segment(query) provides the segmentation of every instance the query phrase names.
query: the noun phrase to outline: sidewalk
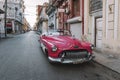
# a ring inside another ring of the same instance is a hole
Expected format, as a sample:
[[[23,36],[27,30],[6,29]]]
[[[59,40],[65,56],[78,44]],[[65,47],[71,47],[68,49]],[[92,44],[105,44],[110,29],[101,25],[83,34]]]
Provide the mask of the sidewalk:
[[[117,72],[120,73],[120,54],[118,55],[117,53],[116,55],[103,53],[93,51],[95,52],[93,52],[95,56],[95,59],[94,60],[99,63]]]
[[[11,38],[14,37],[15,34],[7,34],[7,38]],[[0,39],[4,39],[5,38],[5,34],[0,34]]]

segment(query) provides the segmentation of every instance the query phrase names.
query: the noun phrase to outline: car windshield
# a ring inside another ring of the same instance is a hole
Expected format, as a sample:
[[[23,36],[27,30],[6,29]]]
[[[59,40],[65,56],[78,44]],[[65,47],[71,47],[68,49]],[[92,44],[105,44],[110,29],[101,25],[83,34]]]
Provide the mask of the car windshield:
[[[49,31],[42,34],[43,35],[47,35],[51,36],[55,35],[55,36],[59,35],[63,36],[67,35],[71,36],[67,33],[70,33],[68,31],[56,30],[52,31]]]
[[[60,33],[56,31],[52,31],[54,32],[48,32],[48,35],[60,35]]]

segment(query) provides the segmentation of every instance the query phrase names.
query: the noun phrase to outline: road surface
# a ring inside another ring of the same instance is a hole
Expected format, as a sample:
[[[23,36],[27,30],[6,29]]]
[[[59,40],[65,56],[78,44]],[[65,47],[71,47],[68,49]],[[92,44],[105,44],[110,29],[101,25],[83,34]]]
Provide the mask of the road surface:
[[[115,72],[104,67],[98,64],[93,62],[81,64],[75,65],[69,64],[60,64],[52,65],[48,62],[46,57],[42,52],[40,48],[40,45],[38,41],[39,37],[40,36],[33,31],[23,34],[19,35],[6,39],[4,39],[0,40],[0,80],[120,80],[120,74],[116,73]]]

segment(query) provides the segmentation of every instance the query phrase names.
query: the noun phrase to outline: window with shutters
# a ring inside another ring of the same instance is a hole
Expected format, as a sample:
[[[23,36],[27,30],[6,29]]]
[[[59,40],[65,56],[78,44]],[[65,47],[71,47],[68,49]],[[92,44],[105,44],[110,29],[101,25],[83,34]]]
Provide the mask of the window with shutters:
[[[90,5],[89,9],[90,7],[89,11],[90,9],[90,13],[94,13],[100,11],[102,11],[103,6],[102,8],[103,4],[102,0],[90,0]]]
[[[79,16],[80,16],[80,0],[74,0],[73,3],[73,15],[74,17]]]

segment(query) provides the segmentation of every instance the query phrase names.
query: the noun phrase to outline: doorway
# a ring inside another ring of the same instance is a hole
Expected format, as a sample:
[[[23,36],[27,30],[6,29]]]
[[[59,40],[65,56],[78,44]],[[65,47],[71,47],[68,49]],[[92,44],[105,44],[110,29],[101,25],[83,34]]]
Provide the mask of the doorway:
[[[102,35],[103,29],[102,31],[103,25],[103,21],[102,17],[98,17],[96,18],[95,19],[95,44],[96,48],[97,48],[101,49],[102,47]]]

